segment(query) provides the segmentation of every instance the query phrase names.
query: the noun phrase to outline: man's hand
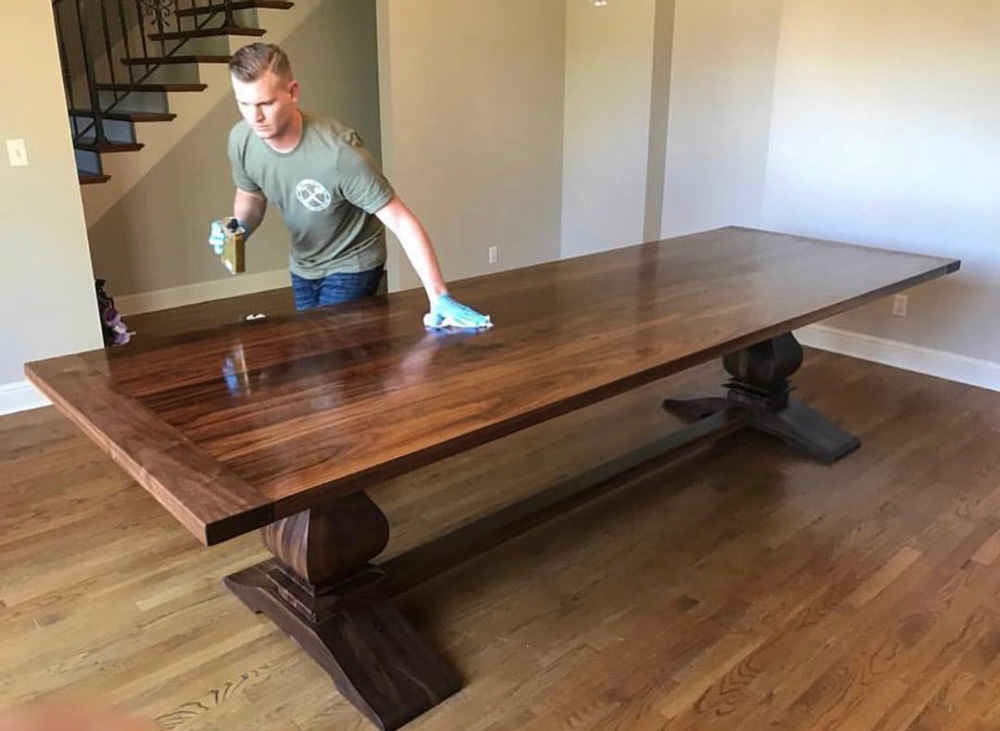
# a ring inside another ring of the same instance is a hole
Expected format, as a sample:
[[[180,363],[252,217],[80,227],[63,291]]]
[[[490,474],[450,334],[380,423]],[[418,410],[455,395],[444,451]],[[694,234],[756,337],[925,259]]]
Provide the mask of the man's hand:
[[[245,239],[247,235],[247,230],[245,224],[234,218],[227,218],[213,221],[211,225],[209,240],[209,244],[212,248],[216,256],[221,256],[223,252],[226,236],[226,231],[231,221],[235,221],[237,226],[237,231],[243,234]]]
[[[454,300],[448,293],[440,295],[432,304],[430,312],[423,317],[424,326],[430,329],[449,328],[485,329],[493,327],[489,316],[480,313],[473,309]]]

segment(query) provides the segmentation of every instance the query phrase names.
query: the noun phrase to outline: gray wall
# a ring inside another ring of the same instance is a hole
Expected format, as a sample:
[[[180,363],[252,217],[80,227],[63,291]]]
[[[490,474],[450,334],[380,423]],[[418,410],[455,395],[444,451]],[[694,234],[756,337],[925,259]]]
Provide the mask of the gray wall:
[[[623,0],[601,7],[582,0],[567,0],[564,159],[562,201],[561,257],[565,258],[643,242],[649,178],[650,135],[657,3],[653,0]]]
[[[559,258],[565,22],[565,4],[560,0],[379,0],[380,69],[386,170],[399,193],[425,224],[435,244],[447,280]],[[397,246],[390,246],[390,286],[408,288],[420,283]],[[488,247],[499,247],[499,263],[488,266]]]
[[[23,380],[23,362],[101,346],[101,339],[83,215],[72,150],[50,2],[0,3],[0,24],[7,38],[6,63],[0,64],[0,83],[5,99],[0,117],[0,284],[0,385]],[[14,168],[8,166],[6,144],[1,141],[14,138],[25,139],[30,166]]]
[[[664,236],[734,223],[963,259],[963,270],[956,275],[910,290],[909,315],[894,318],[887,299],[827,321],[845,331],[1000,365],[1000,327],[994,322],[1000,309],[1000,99],[1000,2],[975,0],[949,5],[929,0],[895,3],[857,0],[677,0],[663,219]]]
[[[781,0],[677,0],[674,22],[674,38],[662,224],[664,237],[731,224],[755,225],[759,223],[766,176],[774,78],[782,4]]]
[[[662,238],[662,223],[665,188],[666,158],[669,130],[672,67],[674,48],[674,30],[677,0],[656,0],[654,29],[653,64],[650,95],[650,119],[645,218],[643,232],[643,241],[652,241]]]
[[[211,111],[90,227],[94,268],[115,295],[154,291],[228,277],[206,244],[209,222],[231,212],[233,189],[225,146],[229,129],[240,118],[230,92]],[[370,0],[340,0],[322,3],[281,45],[291,56],[294,73],[303,86],[302,108],[315,114],[333,116],[354,127],[378,156],[380,148],[375,6]],[[262,227],[248,243],[248,273],[287,268],[288,239],[278,210],[271,208]],[[143,133],[157,134],[152,128]]]
[[[889,301],[878,302],[829,321],[832,326],[1000,364],[1000,118],[1000,1],[972,0],[948,4],[927,0],[887,3],[864,0],[785,0],[774,94],[774,106],[762,223],[768,227],[888,247],[962,258],[964,267],[958,274],[911,290],[908,317],[892,317]]]

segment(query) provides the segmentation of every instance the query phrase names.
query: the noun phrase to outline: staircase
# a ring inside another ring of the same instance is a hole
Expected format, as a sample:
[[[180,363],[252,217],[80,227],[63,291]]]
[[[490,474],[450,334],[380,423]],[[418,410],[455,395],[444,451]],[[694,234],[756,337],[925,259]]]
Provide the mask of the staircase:
[[[140,151],[144,146],[136,140],[136,124],[167,123],[177,118],[168,105],[170,93],[198,93],[207,88],[199,76],[199,64],[227,64],[230,58],[230,37],[247,37],[246,43],[267,32],[258,25],[257,9],[290,10],[294,3],[283,0],[53,0],[53,7],[71,130],[79,180],[84,185],[108,182],[101,159],[105,155]]]

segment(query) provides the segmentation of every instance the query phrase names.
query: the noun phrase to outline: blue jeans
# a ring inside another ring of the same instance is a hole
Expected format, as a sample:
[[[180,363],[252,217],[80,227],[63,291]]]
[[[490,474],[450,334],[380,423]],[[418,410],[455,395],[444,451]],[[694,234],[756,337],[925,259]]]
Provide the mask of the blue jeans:
[[[334,273],[322,278],[310,280],[291,272],[291,278],[295,305],[297,310],[302,310],[360,299],[374,295],[378,288],[384,272],[384,266],[357,273]]]

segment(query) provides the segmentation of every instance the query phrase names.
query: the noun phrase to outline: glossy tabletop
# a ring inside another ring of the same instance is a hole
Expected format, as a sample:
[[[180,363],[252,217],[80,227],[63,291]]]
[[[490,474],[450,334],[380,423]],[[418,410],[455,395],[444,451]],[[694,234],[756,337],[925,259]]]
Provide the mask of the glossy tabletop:
[[[740,228],[726,228],[452,283],[452,295],[491,315],[496,327],[481,333],[427,333],[420,323],[427,306],[423,292],[414,290],[354,303],[27,364],[28,378],[204,543],[217,543],[347,493],[566,412],[957,269],[959,261],[814,240]]]

